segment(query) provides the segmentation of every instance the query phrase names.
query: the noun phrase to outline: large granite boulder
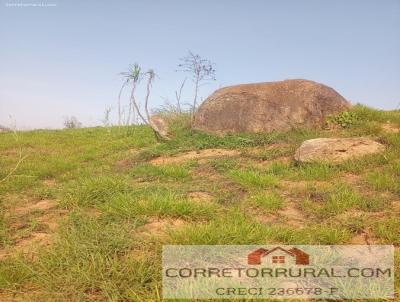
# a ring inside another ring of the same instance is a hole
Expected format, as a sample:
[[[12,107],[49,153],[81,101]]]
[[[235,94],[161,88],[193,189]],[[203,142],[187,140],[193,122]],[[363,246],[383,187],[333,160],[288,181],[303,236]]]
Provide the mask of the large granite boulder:
[[[217,134],[251,132],[262,132],[283,131],[299,127],[314,127],[323,124],[326,116],[342,112],[350,108],[350,103],[333,89],[327,86],[311,81],[298,79],[285,81],[238,85],[223,88],[216,91],[200,106],[195,115],[194,128],[203,131]]]
[[[368,138],[360,137],[356,138],[320,138],[304,141],[295,153],[295,160],[302,162],[308,162],[319,161],[333,163],[338,163],[350,159],[358,158],[369,154],[373,154],[383,152],[385,148],[385,146]]]

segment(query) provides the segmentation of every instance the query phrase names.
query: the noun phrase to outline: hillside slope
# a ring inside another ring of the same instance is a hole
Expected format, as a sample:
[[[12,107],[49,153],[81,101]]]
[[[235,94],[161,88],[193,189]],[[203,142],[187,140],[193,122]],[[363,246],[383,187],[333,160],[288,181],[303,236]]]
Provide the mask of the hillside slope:
[[[384,243],[396,245],[396,270],[400,267],[400,111],[383,112],[356,105],[350,119],[337,119],[338,126],[325,130],[299,130],[282,133],[218,137],[190,131],[178,124],[174,127],[175,139],[158,144],[149,128],[143,126],[100,128],[12,133],[0,133],[0,179],[5,178],[22,157],[22,161],[13,174],[0,184],[0,301],[161,301],[161,249],[163,244],[371,244]],[[323,163],[297,164],[292,157],[296,149],[305,139],[321,137],[349,137],[369,136],[386,145],[386,152],[335,165]],[[400,292],[400,282],[397,277],[396,286]]]

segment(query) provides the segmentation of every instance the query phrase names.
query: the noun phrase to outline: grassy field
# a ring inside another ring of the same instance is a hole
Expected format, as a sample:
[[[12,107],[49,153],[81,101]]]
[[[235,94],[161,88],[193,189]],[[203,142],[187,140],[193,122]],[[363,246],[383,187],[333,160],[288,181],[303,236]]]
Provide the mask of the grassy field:
[[[329,129],[298,130],[285,133],[217,137],[191,131],[178,124],[174,127],[174,140],[158,143],[150,129],[144,126],[35,131],[14,133],[0,133],[0,179],[6,177],[22,156],[26,156],[15,172],[0,184],[0,301],[161,301],[161,250],[163,244],[394,244],[396,248],[396,267],[398,276],[400,267],[400,117],[400,111],[383,112],[356,105],[352,111],[356,117],[352,123]],[[297,164],[293,159],[294,152],[303,140],[319,137],[348,137],[369,135],[387,146],[385,153],[334,165],[321,163]],[[400,293],[400,280],[397,276],[396,287]]]

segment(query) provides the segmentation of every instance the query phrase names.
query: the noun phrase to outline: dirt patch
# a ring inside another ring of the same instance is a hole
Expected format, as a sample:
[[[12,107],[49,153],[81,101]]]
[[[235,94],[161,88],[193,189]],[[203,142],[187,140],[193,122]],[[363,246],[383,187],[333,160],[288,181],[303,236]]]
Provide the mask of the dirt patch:
[[[54,208],[57,206],[57,202],[54,200],[49,200],[45,199],[47,200],[42,200],[34,204],[24,206],[15,208],[15,213],[19,216],[26,215],[34,211],[46,211]]]
[[[285,150],[292,146],[291,145],[287,143],[275,143],[271,144],[263,146],[252,147],[244,149],[243,153],[245,154],[254,155],[258,156],[261,152],[270,151],[276,149],[276,150],[283,149]]]
[[[283,209],[278,211],[278,214],[285,218],[287,224],[298,227],[301,227],[305,225],[306,219],[302,212],[298,209],[294,203],[291,203],[288,205]]]
[[[140,149],[132,148],[134,149],[130,149],[123,155],[120,156],[123,158],[118,159],[114,164],[114,166],[118,169],[125,170],[123,169],[131,168],[136,163],[137,159],[137,155],[140,153]]]
[[[396,200],[392,202],[392,207],[395,213],[396,211],[400,216],[400,200]]]
[[[241,152],[237,150],[219,149],[206,149],[204,150],[196,151],[192,151],[177,155],[178,156],[166,157],[159,157],[154,159],[150,161],[152,164],[157,165],[170,164],[183,162],[193,160],[199,160],[212,158],[219,157],[226,157],[239,156]]]
[[[48,187],[52,187],[56,186],[56,182],[55,179],[47,179],[43,181],[43,184]]]
[[[117,169],[122,170],[129,168],[133,166],[135,162],[135,160],[131,158],[125,158],[127,159],[123,159],[116,162],[115,163],[114,165]]]
[[[336,221],[345,221],[352,218],[358,218],[362,217],[366,215],[366,212],[360,211],[362,210],[351,209],[347,209],[346,211],[336,215],[335,218]]]
[[[350,209],[345,212],[337,215],[335,217],[336,222],[337,221],[344,221],[348,220],[350,221],[354,219],[361,218],[365,218],[365,222],[370,222],[375,221],[379,219],[385,218],[387,214],[385,211],[375,212],[365,212],[360,210]]]
[[[5,302],[9,302],[24,301],[22,300],[16,300],[16,294],[10,291],[11,292],[6,292],[0,289],[0,301]],[[20,295],[19,293],[18,296]]]
[[[59,211],[55,211],[48,213],[45,214],[35,219],[41,224],[47,226],[47,229],[53,232],[54,231],[56,230],[59,224],[59,220],[69,211],[66,210],[57,210]]]
[[[286,180],[279,180],[281,181],[277,184],[280,188],[284,189],[295,190],[293,191],[299,190],[303,191],[307,189],[307,188],[318,187],[324,188],[330,185],[330,183],[326,181],[314,180],[310,181],[298,180],[294,181]]]
[[[287,190],[294,191],[301,190],[301,191],[305,190],[309,182],[305,181],[294,181],[284,180],[280,180],[278,184],[279,188]]]
[[[212,202],[213,198],[212,194],[209,193],[204,191],[193,191],[195,192],[190,192],[188,193],[188,197],[192,200],[196,202],[203,203],[208,203]]]
[[[266,223],[266,224],[270,223],[274,223],[278,222],[278,221],[277,217],[271,214],[254,214],[255,219],[261,223]]]
[[[223,181],[225,178],[220,174],[213,169],[207,166],[203,165],[199,167],[195,169],[194,169],[193,173],[192,173],[195,180],[202,180],[200,181],[207,180],[208,182],[213,181]]]
[[[365,234],[358,234],[352,238],[350,242],[350,244],[357,245],[362,245],[366,244],[366,241]]]
[[[397,126],[390,123],[386,123],[381,126],[384,131],[390,133],[400,133],[400,128]]]
[[[12,230],[17,230],[24,229],[29,227],[29,223],[32,219],[41,225],[45,226],[45,229],[51,230],[55,230],[58,225],[58,220],[68,212],[67,210],[59,209],[57,207],[58,203],[54,200],[42,200],[34,204],[24,206],[20,206],[16,208],[9,212],[7,217],[11,221],[10,226]],[[34,213],[37,211],[39,213]]]
[[[365,233],[360,233],[362,234],[358,234],[351,239],[350,244],[357,245],[363,245],[367,244],[367,234]]]
[[[99,210],[95,208],[87,208],[83,211],[86,211],[84,212],[90,216],[97,218],[101,216],[102,212]]]
[[[211,192],[208,194],[212,194],[214,201],[222,204],[233,203],[240,201],[247,194],[246,190],[236,183],[227,178],[222,174],[218,172],[213,168],[207,165],[201,165],[193,170],[191,174],[193,178],[191,185],[191,189],[194,191],[200,191]]]
[[[269,146],[260,147],[248,148],[243,151],[242,155],[250,159],[255,160],[255,165],[261,168],[270,168],[268,167],[275,163],[290,164],[293,160],[293,154],[294,152],[288,143],[278,143],[277,144],[267,145]]]
[[[379,241],[372,235],[370,230],[369,229],[365,229],[360,233],[356,235],[351,239],[350,244],[357,245],[371,245],[378,244]]]
[[[45,246],[51,244],[51,240],[54,233],[58,226],[58,220],[69,211],[57,209],[58,203],[54,200],[41,200],[33,204],[18,205],[18,207],[11,209],[8,213],[7,219],[10,220],[9,230],[13,244],[0,251],[0,259],[6,257],[20,253],[30,256],[34,258],[36,249],[41,246]],[[32,223],[34,223],[34,228],[32,229]],[[40,213],[35,213],[37,211]]]
[[[355,184],[359,183],[362,179],[363,178],[359,175],[353,174],[344,174],[346,175],[342,176],[345,180],[345,182],[351,184]]]
[[[20,238],[13,246],[5,249],[0,250],[0,260],[5,258],[16,254],[21,253],[34,259],[35,254],[35,250],[40,246],[46,246],[51,244],[51,234],[42,232],[34,232],[23,238]]]
[[[138,235],[148,237],[156,236],[157,237],[165,237],[166,233],[166,231],[170,228],[175,228],[181,226],[186,223],[185,222],[185,221],[181,219],[163,218],[151,218],[148,223],[142,226],[137,229]]]
[[[296,206],[294,203],[289,203],[286,207],[276,212],[276,214],[266,213],[260,213],[254,209],[252,215],[258,221],[262,223],[283,223],[287,225],[297,227],[299,228],[304,226],[306,222],[306,218],[300,210]]]
[[[31,251],[31,249],[39,245],[42,246],[49,245],[51,240],[51,234],[46,233],[42,232],[37,232],[30,234],[28,238],[23,238],[16,242],[15,247],[17,250],[23,253],[27,253]]]
[[[282,196],[287,200],[294,202],[300,202],[306,198],[315,201],[319,202],[323,200],[325,196],[324,192],[331,185],[325,181],[295,181],[281,180],[278,184],[279,189]]]

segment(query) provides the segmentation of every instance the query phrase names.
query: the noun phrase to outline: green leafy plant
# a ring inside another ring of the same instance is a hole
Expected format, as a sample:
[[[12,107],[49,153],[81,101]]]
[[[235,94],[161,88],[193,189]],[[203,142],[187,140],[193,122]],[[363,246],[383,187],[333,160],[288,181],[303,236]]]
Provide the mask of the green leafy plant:
[[[354,125],[358,120],[358,115],[354,112],[350,111],[346,111],[339,114],[330,116],[327,119],[328,126],[329,124],[333,124],[339,126],[343,128],[348,128]]]

